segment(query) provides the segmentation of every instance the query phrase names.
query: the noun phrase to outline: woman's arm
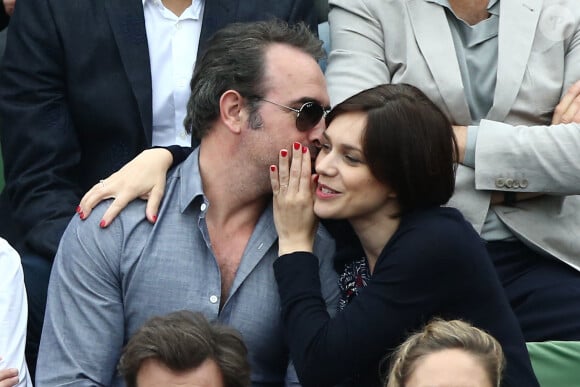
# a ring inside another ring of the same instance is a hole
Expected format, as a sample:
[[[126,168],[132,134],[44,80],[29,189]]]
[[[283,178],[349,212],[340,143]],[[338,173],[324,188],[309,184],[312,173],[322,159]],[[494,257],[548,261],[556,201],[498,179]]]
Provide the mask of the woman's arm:
[[[508,354],[512,372],[525,382],[520,385],[535,385],[521,332],[506,300],[494,270],[477,235],[462,221],[444,221],[420,218],[416,222],[403,224],[381,254],[369,283],[351,302],[345,309],[332,318],[326,312],[320,293],[316,257],[309,253],[299,252],[282,256],[276,261],[274,268],[281,298],[284,329],[291,356],[303,386],[331,386],[356,374],[369,376],[378,375],[379,360],[403,341],[407,333],[418,329],[435,316],[465,319],[499,337],[500,342],[509,347]]]

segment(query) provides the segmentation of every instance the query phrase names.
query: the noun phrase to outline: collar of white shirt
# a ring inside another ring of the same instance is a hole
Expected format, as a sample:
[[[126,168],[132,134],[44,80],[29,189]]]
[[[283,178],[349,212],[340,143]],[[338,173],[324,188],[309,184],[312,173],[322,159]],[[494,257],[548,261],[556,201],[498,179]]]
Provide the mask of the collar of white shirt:
[[[191,18],[197,20],[200,18],[200,14],[203,7],[203,0],[192,0],[192,5],[187,8],[186,12],[188,12],[189,10],[190,15],[187,15]],[[163,0],[142,0],[143,7],[148,2],[152,3],[156,5],[163,4]]]

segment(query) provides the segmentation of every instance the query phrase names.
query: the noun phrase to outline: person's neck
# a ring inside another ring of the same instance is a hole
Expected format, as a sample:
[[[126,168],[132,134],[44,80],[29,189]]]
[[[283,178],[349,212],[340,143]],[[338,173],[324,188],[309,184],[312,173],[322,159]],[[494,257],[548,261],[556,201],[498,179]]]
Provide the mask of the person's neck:
[[[200,148],[199,161],[204,193],[210,204],[206,218],[218,227],[232,228],[255,225],[271,199],[271,193],[265,183],[269,184],[269,180],[263,181],[262,176],[268,177],[267,171],[253,171],[247,160],[239,159],[240,154],[235,151],[236,145],[228,147],[226,142],[214,141],[202,142]]]
[[[487,9],[488,4],[488,0],[449,0],[449,3],[454,12],[456,16],[464,21],[470,25],[474,25],[488,18],[489,17],[489,13]]]
[[[164,6],[171,11],[178,17],[192,4],[192,0],[162,0]]]
[[[373,216],[360,219],[349,219],[350,222],[364,250],[369,265],[370,273],[374,272],[374,269],[379,256],[384,248],[398,228],[400,223],[400,218],[390,216],[386,213],[378,213]],[[390,215],[395,211],[389,211]]]

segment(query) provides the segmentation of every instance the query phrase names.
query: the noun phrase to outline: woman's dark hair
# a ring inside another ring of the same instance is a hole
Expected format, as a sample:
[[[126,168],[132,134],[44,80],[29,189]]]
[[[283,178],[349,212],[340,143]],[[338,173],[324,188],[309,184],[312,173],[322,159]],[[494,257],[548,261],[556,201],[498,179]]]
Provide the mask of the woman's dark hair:
[[[333,108],[327,117],[327,127],[337,116],[351,112],[365,112],[368,118],[362,141],[363,152],[372,174],[381,182],[387,184],[396,192],[401,215],[415,209],[445,204],[453,194],[455,182],[456,158],[458,150],[456,141],[450,121],[444,114],[425,94],[415,87],[407,84],[389,84],[378,86],[358,93]]]

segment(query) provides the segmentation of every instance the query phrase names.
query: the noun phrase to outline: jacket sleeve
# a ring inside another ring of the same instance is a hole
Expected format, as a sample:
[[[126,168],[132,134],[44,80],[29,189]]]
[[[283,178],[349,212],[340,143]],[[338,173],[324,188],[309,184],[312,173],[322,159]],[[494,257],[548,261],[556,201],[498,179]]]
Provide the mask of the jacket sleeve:
[[[580,193],[578,150],[580,146],[580,122],[555,125],[549,125],[555,108],[561,98],[575,82],[580,80],[580,13],[576,6],[576,2],[568,2],[569,14],[551,35],[561,30],[564,39],[551,41],[549,46],[534,46],[528,62],[519,98],[522,102],[511,109],[515,114],[504,121],[482,120],[478,129],[475,156],[475,182],[477,190],[516,190],[516,192],[533,192],[563,195],[576,195]],[[518,182],[516,187],[502,187],[500,183],[506,179]],[[541,20],[536,35],[536,40],[545,33]],[[567,6],[563,2],[562,9]],[[520,183],[525,180],[524,186]]]
[[[171,153],[173,161],[171,167],[172,168],[180,164],[192,153],[195,148],[193,147],[185,147],[177,145],[170,145],[172,146],[159,147],[167,150]],[[160,148],[158,147],[152,147],[155,148]]]
[[[370,9],[364,0],[331,0],[329,16],[331,51],[329,56],[326,74],[328,88],[332,107],[360,91],[382,84],[391,83],[390,71],[385,59],[384,48],[385,44],[383,27],[376,17],[374,11]],[[380,6],[384,6],[381,1]]]
[[[2,148],[5,170],[6,188],[15,216],[26,231],[26,244],[36,252],[52,259],[56,252],[59,241],[80,199],[81,191],[79,184],[79,165],[81,153],[76,131],[67,104],[65,77],[64,54],[53,18],[53,11],[45,0],[28,0],[19,2],[17,11],[12,19],[0,82],[0,113],[3,117]]]

